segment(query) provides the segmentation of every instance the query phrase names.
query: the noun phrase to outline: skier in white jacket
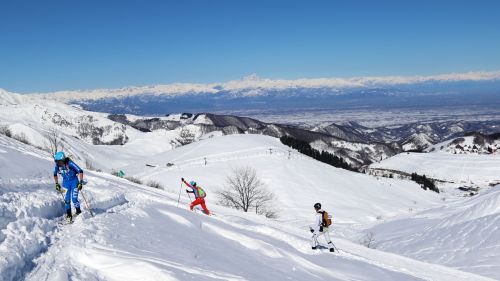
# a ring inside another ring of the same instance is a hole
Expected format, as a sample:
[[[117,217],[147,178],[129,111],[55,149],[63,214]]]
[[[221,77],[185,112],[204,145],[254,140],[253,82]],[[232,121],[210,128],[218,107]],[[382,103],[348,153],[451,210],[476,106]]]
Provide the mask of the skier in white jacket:
[[[328,244],[328,249],[329,247],[330,252],[334,252],[334,248],[330,238],[327,224],[324,221],[324,212],[321,208],[321,204],[317,202],[314,206],[316,213],[315,221],[313,225],[310,226],[310,230],[312,234],[313,233],[311,245],[313,250],[316,250],[320,244],[319,245],[318,238],[318,237],[323,236]]]

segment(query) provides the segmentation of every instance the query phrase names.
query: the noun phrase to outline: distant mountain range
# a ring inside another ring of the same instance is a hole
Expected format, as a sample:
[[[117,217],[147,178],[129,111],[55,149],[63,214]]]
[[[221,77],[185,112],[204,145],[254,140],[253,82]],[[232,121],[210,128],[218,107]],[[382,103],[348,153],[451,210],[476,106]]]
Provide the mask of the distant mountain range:
[[[367,127],[355,122],[334,123],[313,127],[308,127],[287,124],[287,119],[280,122],[265,122],[252,118],[210,113],[202,113],[194,114],[188,113],[154,117],[119,114],[110,114],[87,111],[58,102],[29,95],[21,95],[0,91],[0,104],[3,108],[0,123],[13,135],[18,135],[35,145],[44,146],[44,133],[54,127],[63,131],[68,135],[95,145],[124,145],[136,134],[134,129],[144,132],[150,132],[162,129],[168,132],[170,141],[167,145],[174,147],[192,142],[211,134],[261,134],[279,138],[283,136],[289,136],[308,143],[319,151],[327,151],[345,159],[351,166],[360,167],[385,159],[403,151],[420,151],[440,142],[460,137],[472,132],[480,132],[484,134],[499,133],[500,120],[478,121],[452,121],[416,122],[399,125]]]
[[[390,157],[402,151],[421,151],[437,143],[459,137],[472,132],[491,134],[499,132],[500,118],[492,118],[485,120],[465,120],[454,118],[445,121],[439,120],[398,123],[389,126],[382,124],[368,127],[356,122],[330,122],[312,126],[292,125],[285,116],[273,122],[263,122],[256,118],[240,117],[233,114],[212,114],[216,112],[224,112],[252,110],[262,111],[305,110],[314,115],[315,110],[325,109],[338,110],[349,108],[365,110],[399,108],[398,113],[403,117],[406,112],[404,108],[431,108],[438,111],[445,106],[450,110],[454,106],[482,108],[500,107],[500,72],[474,72],[470,73],[431,76],[395,77],[378,77],[281,80],[260,79],[254,75],[243,80],[209,84],[177,84],[102,90],[60,92],[47,94],[17,95],[0,90],[4,102],[12,105],[24,103],[23,97],[29,97],[39,101],[52,101],[56,104],[61,102],[83,108],[86,112],[76,120],[73,115],[63,116],[57,110],[52,114],[40,113],[41,118],[52,118],[55,125],[70,127],[79,138],[88,139],[94,144],[125,144],[128,140],[127,125],[144,132],[166,129],[182,133],[182,128],[189,125],[202,134],[217,132],[224,134],[262,134],[275,137],[290,136],[309,143],[318,150],[324,150],[344,158],[351,166],[360,167]],[[208,112],[212,113],[185,114],[167,117],[172,112]],[[71,122],[63,123],[67,119],[75,119]],[[175,145],[182,144],[182,138]],[[375,124],[378,116],[373,116]],[[100,122],[95,121],[98,115]],[[89,111],[109,113],[93,113]]]
[[[78,104],[88,110],[120,114],[155,115],[162,115],[173,112],[229,112],[238,110],[301,109],[331,109],[424,106],[483,105],[500,105],[500,71],[494,72],[478,72],[460,73],[430,76],[411,76],[336,78],[330,78],[283,80],[261,79],[254,75],[240,80],[222,83],[200,84],[176,84],[77,91],[63,91],[36,95],[65,102]]]
[[[358,167],[376,162],[394,155],[403,151],[421,151],[436,143],[446,140],[463,136],[471,132],[481,132],[485,134],[497,133],[500,126],[500,121],[479,121],[473,122],[459,121],[453,122],[415,123],[389,127],[369,128],[354,122],[350,122],[343,124],[333,124],[312,130],[301,128],[296,126],[262,122],[252,118],[227,115],[219,115],[207,113],[196,114],[184,113],[177,119],[166,117],[140,118],[128,119],[126,115],[110,114],[108,118],[116,122],[133,127],[144,132],[154,131],[160,129],[174,130],[190,124],[198,127],[204,135],[215,131],[225,134],[262,134],[276,137],[289,136],[310,143],[317,149],[331,152],[346,159],[351,165]]]

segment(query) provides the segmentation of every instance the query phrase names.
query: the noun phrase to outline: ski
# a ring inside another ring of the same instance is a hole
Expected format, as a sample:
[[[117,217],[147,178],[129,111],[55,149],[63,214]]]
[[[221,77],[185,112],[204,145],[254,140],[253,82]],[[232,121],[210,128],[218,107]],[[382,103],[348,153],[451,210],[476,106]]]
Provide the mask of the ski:
[[[71,217],[63,216],[65,217],[60,218],[57,222],[58,225],[66,225],[73,224],[77,218],[78,217],[82,214],[80,212],[79,214],[75,214]]]
[[[204,211],[195,207],[192,211],[198,214],[202,214],[208,216],[216,216],[216,214],[212,212],[209,212],[211,213],[207,215]]]
[[[335,250],[332,246],[332,248],[330,248],[327,246],[322,244],[318,244],[320,245],[317,245],[315,250],[329,250],[331,252],[335,252]]]

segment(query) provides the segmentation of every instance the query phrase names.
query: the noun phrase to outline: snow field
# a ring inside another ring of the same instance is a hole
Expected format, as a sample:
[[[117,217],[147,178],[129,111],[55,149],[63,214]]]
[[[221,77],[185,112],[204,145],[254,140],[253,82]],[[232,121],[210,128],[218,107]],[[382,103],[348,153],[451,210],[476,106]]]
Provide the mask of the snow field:
[[[484,193],[464,201],[453,202],[444,207],[428,210],[414,217],[398,219],[373,227],[370,231],[374,233],[377,240],[379,249],[392,252],[423,261],[440,264],[498,279],[500,279],[500,244],[497,231],[500,227],[500,185]]]
[[[45,144],[44,134],[55,127],[65,139],[65,149],[85,171],[88,182],[83,191],[96,216],[91,218],[81,195],[80,199],[84,213],[71,225],[62,225],[64,207],[61,196],[55,192],[52,177],[53,161],[48,153],[0,135],[0,280],[184,280],[196,278],[202,280],[487,280],[486,276],[499,279],[498,255],[499,193],[493,189],[472,198],[454,198],[424,191],[413,182],[393,179],[376,178],[331,167],[294,152],[274,138],[256,135],[222,136],[213,133],[201,137],[201,141],[175,149],[171,142],[178,136],[178,131],[159,131],[144,133],[111,121],[103,113],[92,113],[53,101],[45,101],[0,91],[0,125],[6,125],[16,135],[24,135],[29,142],[42,148]],[[388,159],[377,164],[459,182],[473,180],[484,185],[498,179],[498,159],[489,155],[447,155],[443,153],[419,154],[411,153]],[[248,166],[256,169],[258,176],[278,197],[274,204],[279,209],[280,219],[274,220],[217,206],[216,191],[221,188],[233,168]],[[333,217],[332,239],[342,253],[332,254],[325,250],[315,251],[310,250],[308,226],[313,217],[312,205],[319,201]],[[77,139],[77,126],[64,127],[62,119],[68,119],[75,125],[89,123],[110,129],[101,139],[106,141],[125,131],[130,140],[123,146],[91,145],[88,139]],[[179,183],[181,177],[198,182],[208,193],[207,206],[218,215],[209,217],[186,210],[189,200]],[[109,175],[110,170],[121,170],[144,181],[155,180],[164,186],[166,190],[156,190]],[[362,231],[374,231],[377,249],[369,249],[357,243]],[[84,168],[87,161],[105,173],[91,172]],[[176,200],[182,191],[179,208]],[[177,120],[180,116],[165,117]],[[151,169],[146,164],[157,165]]]
[[[379,163],[374,163],[369,167],[403,171],[409,173],[415,172],[421,175],[424,174],[433,178],[461,183],[469,183],[470,181],[480,184],[486,184],[492,181],[500,181],[500,154],[488,155],[461,154],[435,153],[402,153],[384,160]]]
[[[83,190],[96,214],[91,218],[82,200],[84,212],[72,225],[59,224],[64,210],[51,181],[52,162],[43,156],[38,156],[25,145],[1,136],[0,148],[7,157],[0,158],[0,163],[5,170],[16,169],[28,159],[30,168],[17,170],[11,178],[8,173],[2,174],[1,181],[2,218],[10,218],[2,224],[2,240],[0,247],[3,251],[0,269],[2,280],[183,280],[195,278],[201,280],[435,280],[488,280],[483,277],[440,266],[427,264],[406,258],[369,249],[340,238],[334,237],[334,243],[342,250],[340,254],[310,250],[309,233],[288,223],[283,223],[213,205],[208,205],[218,215],[210,217],[186,210],[188,199],[185,195],[181,196],[180,208],[177,208],[177,193],[170,193],[135,184],[104,173],[86,172],[88,183]],[[39,175],[39,184],[26,187],[21,184],[33,175]],[[9,182],[5,190],[3,182]]]
[[[312,205],[316,202],[320,202],[333,214],[335,223],[342,224],[362,223],[376,221],[378,217],[389,217],[412,209],[424,209],[439,203],[439,196],[432,192],[422,192],[421,188],[413,182],[388,179],[377,179],[373,177],[336,168],[316,161],[295,152],[274,138],[258,135],[232,135],[207,139],[156,155],[147,159],[140,159],[131,165],[123,167],[124,171],[142,179],[146,182],[150,180],[159,181],[168,191],[179,193],[180,177],[198,182],[209,194],[206,199],[209,205],[217,204],[216,192],[226,184],[226,178],[236,168],[249,166],[255,169],[259,177],[278,198],[273,204],[281,210],[281,220],[294,222],[297,226],[307,224],[313,215]],[[145,168],[146,162],[158,165],[153,168]],[[166,167],[165,163],[175,163],[173,167]],[[203,164],[206,156],[207,165]]]

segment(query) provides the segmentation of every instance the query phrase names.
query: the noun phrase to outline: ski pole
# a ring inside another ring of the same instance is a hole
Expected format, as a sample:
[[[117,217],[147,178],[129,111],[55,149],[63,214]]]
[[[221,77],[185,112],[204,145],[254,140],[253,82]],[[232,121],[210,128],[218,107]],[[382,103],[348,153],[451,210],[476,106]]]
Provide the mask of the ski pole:
[[[66,201],[64,195],[62,191],[58,191],[58,194],[59,192],[62,198],[64,203],[66,203]]]
[[[333,240],[332,242],[330,238],[330,241],[333,246],[336,252],[337,251],[340,255],[340,252],[333,242]],[[332,226],[332,230],[333,232],[333,228]]]
[[[92,217],[94,217],[94,215],[90,208],[90,207],[87,201],[85,196],[84,195],[83,191],[81,191],[81,193],[85,203],[86,203],[87,208],[89,211]]]
[[[189,192],[187,192],[187,194],[189,198],[191,205],[192,203],[192,202]]]
[[[340,252],[333,242],[332,243],[332,244],[334,248],[337,252],[339,255],[340,253]]]
[[[183,182],[181,182],[180,187],[179,193],[178,197],[177,208],[179,207],[180,198],[182,189],[182,186]]]

